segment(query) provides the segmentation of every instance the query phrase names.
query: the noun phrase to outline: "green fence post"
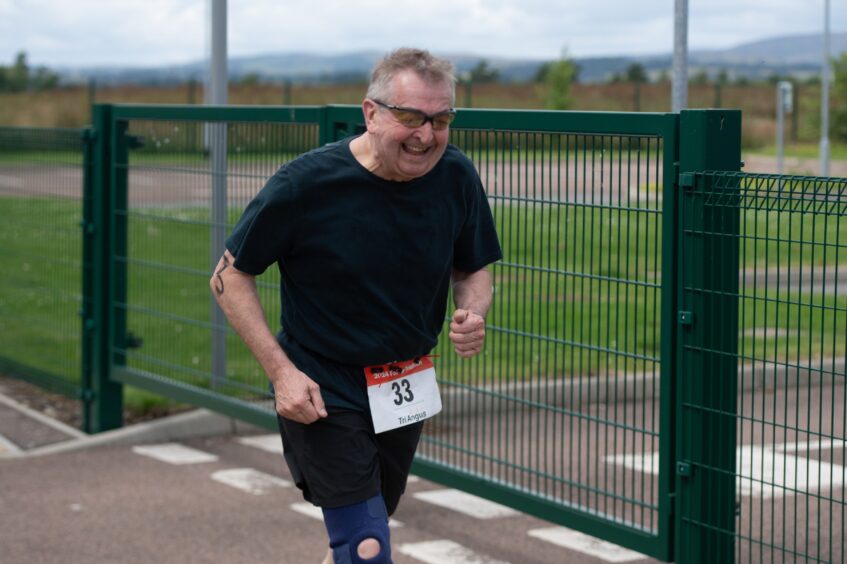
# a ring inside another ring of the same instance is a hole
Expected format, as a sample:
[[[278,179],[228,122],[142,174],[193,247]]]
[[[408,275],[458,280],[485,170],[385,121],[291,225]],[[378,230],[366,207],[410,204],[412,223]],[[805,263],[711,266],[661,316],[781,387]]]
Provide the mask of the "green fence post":
[[[84,310],[84,327],[92,349],[84,378],[85,388],[83,392],[84,406],[84,431],[92,433],[120,427],[123,422],[123,386],[111,379],[112,354],[110,333],[111,287],[110,263],[111,229],[110,210],[112,170],[113,166],[112,155],[111,105],[96,104],[92,107],[93,143],[90,190],[91,195],[86,223],[87,236],[86,241],[87,256],[84,276],[88,277],[83,286],[89,290],[90,306]]]
[[[114,366],[124,366],[126,362],[126,350],[130,344],[126,326],[128,295],[127,265],[128,247],[128,202],[129,144],[131,140],[128,134],[128,121],[111,119],[111,151],[110,184],[111,194],[109,202],[110,236],[108,251],[110,279],[110,292],[109,313],[110,317],[109,348],[112,354],[111,361]]]
[[[96,129],[87,128],[82,131],[83,147],[83,202],[81,228],[82,232],[82,293],[81,324],[81,374],[80,397],[82,405],[82,429],[91,433],[93,412],[92,412],[94,361],[97,348],[96,340],[94,307],[95,293],[94,289],[96,245],[95,234],[97,225],[94,207],[95,200],[94,189],[94,174],[96,147]]]
[[[736,446],[739,250],[739,229],[738,182],[726,182],[717,187],[703,171],[740,171],[741,113],[737,110],[692,110],[680,112],[680,242],[678,311],[677,466],[676,559],[681,562],[733,562],[736,513]]]

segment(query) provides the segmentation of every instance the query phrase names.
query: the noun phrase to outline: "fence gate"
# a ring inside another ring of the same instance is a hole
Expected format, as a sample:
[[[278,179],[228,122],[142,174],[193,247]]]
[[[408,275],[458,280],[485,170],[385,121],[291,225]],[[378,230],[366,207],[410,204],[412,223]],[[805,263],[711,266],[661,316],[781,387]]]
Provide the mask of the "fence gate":
[[[450,137],[473,160],[485,184],[504,251],[504,259],[492,267],[497,291],[487,322],[488,338],[485,353],[469,362],[456,358],[444,338],[436,351],[446,411],[426,426],[414,469],[418,474],[662,559],[673,559],[674,490],[684,470],[675,466],[674,409],[677,329],[683,322],[677,302],[679,115],[649,114],[461,110]],[[226,236],[249,201],[282,163],[311,148],[361,130],[359,107],[231,108],[102,105],[94,108],[96,137],[91,240],[92,262],[100,265],[93,295],[106,297],[86,310],[97,350],[104,352],[92,364],[99,383],[95,402],[101,428],[114,426],[121,384],[130,384],[272,428],[276,426],[265,375],[213,305],[207,282]],[[278,326],[278,273],[269,271],[257,281],[270,326]],[[691,136],[706,139],[696,127]],[[691,112],[704,118],[713,112]]]
[[[660,558],[670,558],[670,514],[672,411],[659,399],[672,397],[670,370],[671,342],[661,339],[662,328],[672,326],[673,286],[672,256],[674,225],[662,211],[675,203],[676,119],[675,115],[483,111],[460,111],[451,139],[474,160],[488,193],[505,257],[494,266],[495,296],[487,322],[486,353],[470,362],[457,359],[444,339],[439,346],[446,410],[427,427],[415,468],[420,474]],[[657,453],[642,468],[631,465],[631,458],[644,451]]]

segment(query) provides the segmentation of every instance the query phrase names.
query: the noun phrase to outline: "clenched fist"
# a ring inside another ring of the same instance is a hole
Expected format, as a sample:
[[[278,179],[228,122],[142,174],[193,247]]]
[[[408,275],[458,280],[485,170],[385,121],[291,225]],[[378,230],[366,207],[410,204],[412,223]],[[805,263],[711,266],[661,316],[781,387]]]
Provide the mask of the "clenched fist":
[[[454,313],[450,326],[449,337],[453,344],[455,350],[458,355],[464,358],[469,358],[482,351],[485,334],[485,323],[483,317],[474,312],[463,309],[457,309]]]

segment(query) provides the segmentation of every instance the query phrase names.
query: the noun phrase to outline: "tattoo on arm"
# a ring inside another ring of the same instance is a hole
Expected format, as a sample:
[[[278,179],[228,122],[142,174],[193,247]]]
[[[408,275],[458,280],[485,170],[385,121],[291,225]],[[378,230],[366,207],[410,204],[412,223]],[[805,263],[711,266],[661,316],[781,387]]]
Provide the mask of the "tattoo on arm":
[[[222,256],[222,264],[215,274],[217,278],[217,285],[216,290],[219,295],[222,295],[224,292],[224,283],[221,275],[230,265],[230,264],[226,256]]]

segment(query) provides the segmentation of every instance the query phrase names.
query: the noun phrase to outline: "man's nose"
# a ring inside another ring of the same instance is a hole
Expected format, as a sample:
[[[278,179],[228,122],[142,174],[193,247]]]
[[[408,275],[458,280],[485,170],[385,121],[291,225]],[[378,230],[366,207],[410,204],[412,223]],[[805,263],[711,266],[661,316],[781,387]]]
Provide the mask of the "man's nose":
[[[434,132],[431,121],[427,121],[417,128],[415,133],[420,140],[424,142],[428,142],[432,140],[434,136]]]

